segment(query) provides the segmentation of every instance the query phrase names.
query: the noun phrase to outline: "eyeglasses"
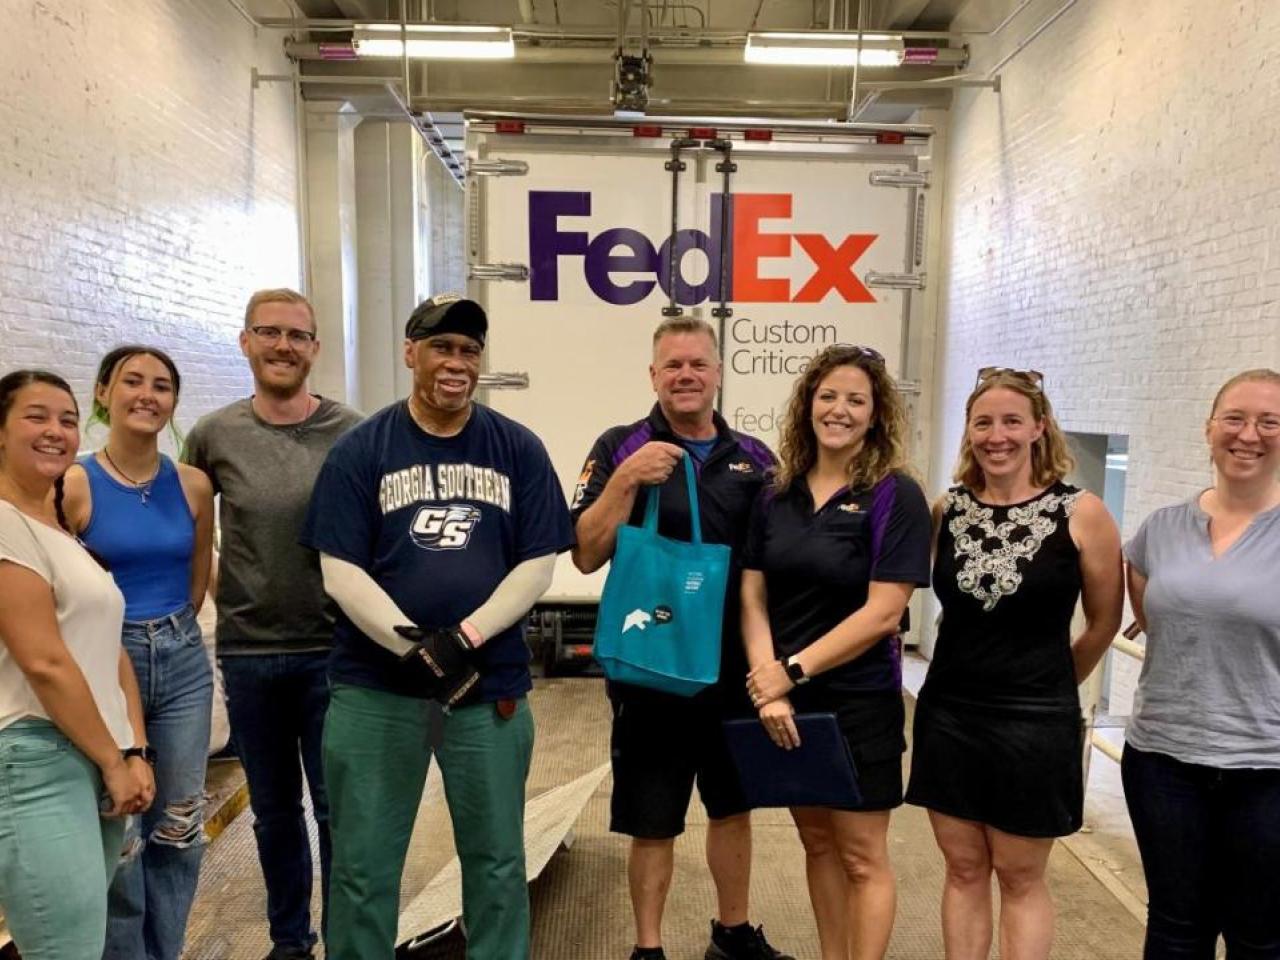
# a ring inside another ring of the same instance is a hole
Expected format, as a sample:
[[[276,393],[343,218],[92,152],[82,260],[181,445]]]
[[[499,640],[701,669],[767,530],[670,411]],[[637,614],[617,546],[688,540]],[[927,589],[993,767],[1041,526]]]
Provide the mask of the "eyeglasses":
[[[883,366],[885,362],[885,358],[880,352],[870,347],[846,343],[836,343],[826,350],[846,352],[851,353],[851,358],[861,358]]]
[[[255,336],[266,343],[278,343],[282,337],[286,338],[289,344],[294,347],[305,347],[315,342],[316,334],[309,331],[298,329],[291,329],[285,330],[275,326],[261,325],[249,327],[249,331]]]
[[[1038,370],[1019,370],[1012,368],[997,366],[988,366],[978,369],[975,386],[979,386],[986,381],[1000,375],[1004,375],[1022,380],[1026,382],[1037,391],[1043,391],[1044,375]]]
[[[1280,416],[1273,414],[1265,414],[1255,417],[1247,417],[1241,413],[1231,412],[1226,414],[1212,417],[1226,433],[1238,434],[1251,422],[1254,426],[1259,436],[1270,438],[1280,436]]]

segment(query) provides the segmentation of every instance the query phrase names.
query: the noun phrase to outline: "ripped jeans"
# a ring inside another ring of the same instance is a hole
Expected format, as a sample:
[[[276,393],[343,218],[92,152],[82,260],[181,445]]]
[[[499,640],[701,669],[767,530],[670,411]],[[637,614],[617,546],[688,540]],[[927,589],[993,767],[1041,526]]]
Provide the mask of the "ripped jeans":
[[[104,960],[177,960],[181,955],[187,921],[197,885],[204,843],[205,777],[210,728],[213,679],[194,612],[191,608],[148,622],[125,621],[122,639],[136,673],[145,715],[148,740],[157,753],[155,802],[143,816],[130,818],[121,862],[109,891],[107,937]]]

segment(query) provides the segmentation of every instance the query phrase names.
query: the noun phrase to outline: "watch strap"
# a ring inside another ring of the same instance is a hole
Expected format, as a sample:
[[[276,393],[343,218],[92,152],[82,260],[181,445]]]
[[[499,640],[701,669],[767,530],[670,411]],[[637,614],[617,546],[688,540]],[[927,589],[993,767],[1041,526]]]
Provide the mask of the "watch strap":
[[[804,670],[803,666],[793,657],[788,657],[782,660],[785,671],[794,684],[799,685],[806,683],[810,679]]]
[[[158,756],[154,748],[150,744],[139,747],[138,746],[127,748],[122,751],[123,756],[126,760],[132,758],[140,758],[144,760],[149,764],[153,766],[157,763]]]

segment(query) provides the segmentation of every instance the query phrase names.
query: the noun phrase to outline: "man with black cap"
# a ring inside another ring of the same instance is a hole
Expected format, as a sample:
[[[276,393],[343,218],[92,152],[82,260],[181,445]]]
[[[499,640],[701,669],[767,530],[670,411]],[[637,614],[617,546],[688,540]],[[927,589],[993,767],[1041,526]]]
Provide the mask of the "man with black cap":
[[[522,621],[550,583],[556,554],[571,547],[572,531],[562,492],[546,451],[529,429],[473,401],[488,322],[480,304],[448,294],[423,302],[406,323],[405,364],[414,372],[411,396],[373,415],[334,446],[317,481],[301,542],[319,552],[325,587],[340,607],[330,668],[332,691],[324,744],[334,855],[326,949],[331,960],[391,960],[396,943],[401,871],[433,751],[440,764],[461,865],[468,960],[511,960],[529,955],[529,916],[523,841],[524,786],[535,734],[525,696],[531,685]]]

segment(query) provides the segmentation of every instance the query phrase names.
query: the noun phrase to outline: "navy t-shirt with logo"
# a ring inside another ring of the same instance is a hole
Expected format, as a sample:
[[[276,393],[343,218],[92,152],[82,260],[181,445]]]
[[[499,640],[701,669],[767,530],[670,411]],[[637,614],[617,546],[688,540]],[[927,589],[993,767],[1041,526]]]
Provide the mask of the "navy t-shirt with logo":
[[[477,403],[464,430],[452,437],[430,436],[415,423],[402,401],[380,410],[340,439],[333,447],[318,477],[301,537],[302,544],[365,569],[415,624],[425,628],[454,626],[484,603],[514,566],[531,559],[565,551],[572,545],[572,528],[561,488],[543,445],[529,429]],[[339,611],[330,666],[331,680],[411,696],[425,695],[412,672],[404,671],[397,656],[367,637]],[[474,699],[483,702],[519,696],[531,687],[522,621],[487,639],[480,651],[481,681]]]
[[[769,622],[777,655],[790,656],[807,647],[866,604],[871,581],[908,583],[926,587],[930,580],[931,519],[929,506],[918,484],[905,474],[893,473],[871,489],[843,489],[817,509],[805,478],[796,478],[784,492],[763,491],[753,508],[742,566],[764,572]],[[862,692],[894,689],[901,687],[901,638],[886,636],[853,660],[816,676],[813,680],[837,691]]]

